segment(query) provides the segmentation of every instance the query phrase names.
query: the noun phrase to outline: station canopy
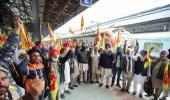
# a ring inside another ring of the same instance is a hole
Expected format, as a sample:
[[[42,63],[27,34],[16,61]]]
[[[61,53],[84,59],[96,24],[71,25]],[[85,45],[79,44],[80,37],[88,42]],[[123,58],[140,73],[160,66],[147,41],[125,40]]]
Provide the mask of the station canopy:
[[[86,9],[88,8],[80,5],[80,0],[38,0],[37,4],[38,6],[38,16],[41,27],[42,28],[46,27],[47,23],[50,23],[52,28],[55,29],[56,29],[67,22],[68,21],[72,18]],[[0,27],[7,28],[8,28],[11,26],[12,18],[15,16],[19,16],[24,22],[29,32],[33,31],[33,24],[35,20],[34,16],[34,11],[35,9],[33,5],[35,5],[34,2],[34,0],[0,0]],[[93,1],[92,4],[93,4],[99,0],[91,0]]]

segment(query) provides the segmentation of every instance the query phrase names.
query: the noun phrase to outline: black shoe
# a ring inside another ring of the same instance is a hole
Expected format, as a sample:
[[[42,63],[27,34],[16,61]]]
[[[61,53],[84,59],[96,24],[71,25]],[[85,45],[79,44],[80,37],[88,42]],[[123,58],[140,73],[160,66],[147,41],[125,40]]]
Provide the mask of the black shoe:
[[[155,96],[153,100],[158,100],[157,96],[156,98]],[[160,98],[160,100],[161,100],[161,99]]]
[[[115,85],[112,83],[111,86],[112,87]]]
[[[110,86],[106,85],[106,88],[109,89],[109,87]]]
[[[71,86],[69,88],[73,90],[75,88]]]
[[[131,94],[136,95],[136,91],[135,91]]]
[[[70,94],[72,93],[68,90],[67,90],[63,92],[66,92],[64,93]]]
[[[88,84],[88,81],[84,81],[84,83]]]
[[[60,95],[61,99],[65,99],[65,95],[63,94]]]
[[[125,91],[130,94],[129,89],[126,89]]]
[[[100,84],[100,82],[98,81],[94,82]]]
[[[142,98],[142,93],[141,94],[140,92],[139,97]]]
[[[153,96],[151,95],[153,94],[147,94],[144,96],[149,97]]]
[[[78,82],[79,85],[81,85],[81,82]]]
[[[167,100],[167,98],[168,97],[164,96],[159,100]]]
[[[74,85],[74,87],[78,87],[78,85]]]
[[[102,87],[103,86],[102,82],[100,85],[99,83],[99,87]]]
[[[123,88],[122,87],[121,92],[125,92],[125,89]]]
[[[115,85],[119,88],[121,88],[120,84]]]
[[[91,81],[89,82],[92,84],[95,82]]]

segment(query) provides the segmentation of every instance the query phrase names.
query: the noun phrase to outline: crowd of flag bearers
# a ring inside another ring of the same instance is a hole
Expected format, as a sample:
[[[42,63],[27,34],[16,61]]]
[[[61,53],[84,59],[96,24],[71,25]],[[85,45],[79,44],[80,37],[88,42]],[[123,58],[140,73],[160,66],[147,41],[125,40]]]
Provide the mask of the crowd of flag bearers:
[[[0,50],[0,99],[7,100],[12,100],[10,99],[19,100],[42,100],[46,99],[51,100],[57,100],[66,98],[66,95],[71,93],[70,89],[74,89],[79,86],[83,82],[87,84],[97,84],[101,87],[104,86],[108,89],[114,86],[120,88],[120,91],[124,93],[129,93],[133,95],[139,94],[139,98],[143,98],[145,91],[147,94],[147,96],[153,96],[153,100],[157,100],[159,99],[165,100],[168,95],[169,90],[170,79],[169,75],[170,75],[169,55],[168,51],[164,50],[160,51],[159,57],[152,57],[151,52],[155,48],[151,47],[146,50],[139,50],[139,44],[137,40],[135,45],[127,45],[127,39],[120,47],[121,39],[121,30],[118,31],[118,37],[109,36],[108,41],[110,42],[106,42],[106,33],[104,33],[103,40],[100,44],[101,38],[98,27],[97,31],[96,42],[90,42],[89,44],[82,42],[76,41],[72,42],[68,41],[58,42],[54,39],[53,33],[48,23],[48,28],[49,34],[51,38],[51,43],[47,44],[43,41],[39,41],[34,44],[30,41],[23,25],[17,18],[14,22],[17,26],[15,30],[9,34],[5,43]],[[14,84],[18,85],[16,89],[12,88],[8,88]],[[161,93],[165,94],[161,97],[159,96]],[[131,93],[130,88],[132,86],[133,90]],[[132,81],[134,82],[133,86],[131,85]],[[140,89],[138,90],[138,85],[140,85]]]

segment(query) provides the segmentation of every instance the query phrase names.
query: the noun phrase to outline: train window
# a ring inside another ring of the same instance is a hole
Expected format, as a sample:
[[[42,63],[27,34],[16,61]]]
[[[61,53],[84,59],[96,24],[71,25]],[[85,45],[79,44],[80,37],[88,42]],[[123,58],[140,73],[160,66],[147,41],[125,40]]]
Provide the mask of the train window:
[[[154,52],[155,52],[159,53],[161,49],[162,51],[163,47],[163,43],[153,42],[145,42],[144,45],[144,49],[147,49],[149,47],[154,47],[153,53]]]

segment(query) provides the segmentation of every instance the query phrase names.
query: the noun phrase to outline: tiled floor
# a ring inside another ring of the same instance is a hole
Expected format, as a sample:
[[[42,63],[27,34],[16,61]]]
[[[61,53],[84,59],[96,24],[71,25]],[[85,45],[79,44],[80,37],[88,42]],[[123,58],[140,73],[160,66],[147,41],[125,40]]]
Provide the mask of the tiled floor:
[[[101,89],[95,84],[82,84],[80,85],[78,86],[80,87],[73,89],[75,90],[71,90],[71,94],[67,94],[66,97],[66,99],[64,100],[113,100],[111,96],[109,96],[106,92]]]
[[[77,88],[76,88],[73,90],[71,90],[71,94],[66,94],[66,96],[65,100],[151,100],[151,98],[140,99],[138,96],[134,96],[129,94],[120,92],[120,89],[119,89],[115,87],[108,89],[107,90],[104,86],[101,88],[99,88],[97,84],[82,84]]]
[[[119,88],[115,87],[108,89],[107,90],[104,86],[100,88],[99,88],[98,84],[87,84],[83,83],[73,90],[71,90],[71,94],[66,94],[65,96],[67,97],[63,100],[152,100],[153,97],[145,97],[144,95],[146,94],[143,94],[143,98],[144,99],[139,98],[138,96],[134,96],[130,94],[126,93],[122,93]],[[130,92],[132,92],[132,88],[131,86]],[[169,96],[167,99],[168,100],[170,100]]]

